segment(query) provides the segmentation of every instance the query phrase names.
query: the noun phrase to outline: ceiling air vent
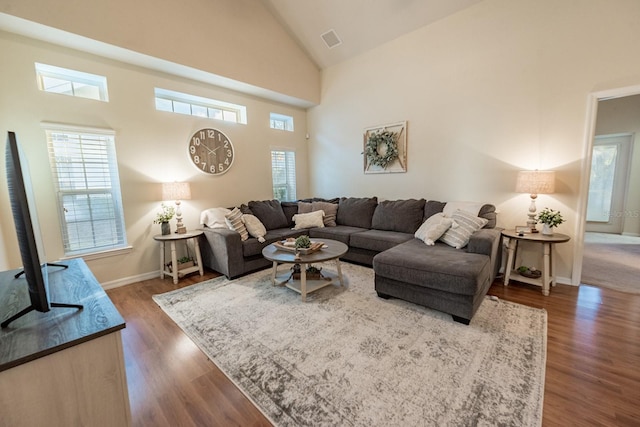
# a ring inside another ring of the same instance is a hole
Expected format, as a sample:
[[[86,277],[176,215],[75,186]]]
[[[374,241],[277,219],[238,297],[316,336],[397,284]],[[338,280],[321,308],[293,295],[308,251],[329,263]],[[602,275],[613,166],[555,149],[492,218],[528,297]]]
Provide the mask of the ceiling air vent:
[[[342,42],[335,31],[332,29],[322,34],[321,37],[329,49],[333,48],[341,44]]]

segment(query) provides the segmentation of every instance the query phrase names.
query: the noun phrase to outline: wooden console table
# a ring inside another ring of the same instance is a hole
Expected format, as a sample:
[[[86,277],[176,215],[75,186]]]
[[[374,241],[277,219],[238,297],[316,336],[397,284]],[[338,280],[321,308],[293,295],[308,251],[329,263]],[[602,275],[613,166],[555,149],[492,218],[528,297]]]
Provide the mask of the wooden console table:
[[[81,310],[70,308],[53,308],[47,313],[33,311],[13,321],[8,327],[0,329],[0,425],[25,426],[47,425],[56,426],[88,425],[130,426],[131,420],[121,335],[121,331],[125,326],[124,320],[82,259],[61,262],[68,265],[67,269],[48,267],[50,301],[80,304],[85,307]],[[0,272],[0,316],[3,320],[29,304],[28,290],[24,275],[15,280],[14,276],[19,270]]]

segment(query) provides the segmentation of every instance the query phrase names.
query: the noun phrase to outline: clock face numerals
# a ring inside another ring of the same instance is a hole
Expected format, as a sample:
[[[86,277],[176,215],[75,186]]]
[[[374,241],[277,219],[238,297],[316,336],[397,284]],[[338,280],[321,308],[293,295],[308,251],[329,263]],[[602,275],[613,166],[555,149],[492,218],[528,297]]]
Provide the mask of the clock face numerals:
[[[194,133],[189,142],[188,150],[191,161],[202,172],[214,175],[219,175],[225,173],[230,168],[233,163],[234,157],[234,149],[232,144],[228,137],[223,133],[215,129],[205,128]]]

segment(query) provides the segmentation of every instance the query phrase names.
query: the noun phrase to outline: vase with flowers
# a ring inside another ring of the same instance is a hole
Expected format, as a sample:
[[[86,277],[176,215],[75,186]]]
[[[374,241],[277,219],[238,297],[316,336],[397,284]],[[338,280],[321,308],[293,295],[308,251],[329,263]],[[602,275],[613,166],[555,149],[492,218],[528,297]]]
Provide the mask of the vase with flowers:
[[[172,206],[163,204],[161,206],[162,210],[156,214],[156,218],[152,223],[161,225],[161,235],[167,235],[171,233],[169,221],[172,219],[175,213],[175,208]]]
[[[553,229],[564,222],[564,219],[559,211],[556,211],[552,209],[546,208],[540,212],[537,217],[537,221],[543,224],[542,234],[547,235],[553,235]]]

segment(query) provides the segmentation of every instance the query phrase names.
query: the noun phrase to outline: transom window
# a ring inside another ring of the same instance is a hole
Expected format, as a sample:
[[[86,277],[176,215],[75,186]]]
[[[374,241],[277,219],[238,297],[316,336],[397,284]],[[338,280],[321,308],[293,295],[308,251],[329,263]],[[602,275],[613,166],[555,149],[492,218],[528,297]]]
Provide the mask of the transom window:
[[[155,102],[157,110],[208,118],[244,124],[247,124],[247,118],[246,107],[241,105],[226,102],[168,90],[159,88],[155,88]]]
[[[35,63],[39,89],[46,92],[55,93],[103,101],[108,102],[108,96],[107,81],[106,77],[64,68],[39,63]]]
[[[289,131],[294,132],[294,126],[293,117],[276,113],[270,113],[270,127],[273,129]]]
[[[272,174],[273,192],[273,197],[280,201],[293,201],[297,199],[296,194],[296,178],[295,151],[287,150],[272,149],[271,154]]]
[[[57,198],[65,255],[71,256],[123,248],[127,245],[113,130],[105,130],[74,128],[69,129],[50,124],[46,130],[49,149],[49,155]]]

